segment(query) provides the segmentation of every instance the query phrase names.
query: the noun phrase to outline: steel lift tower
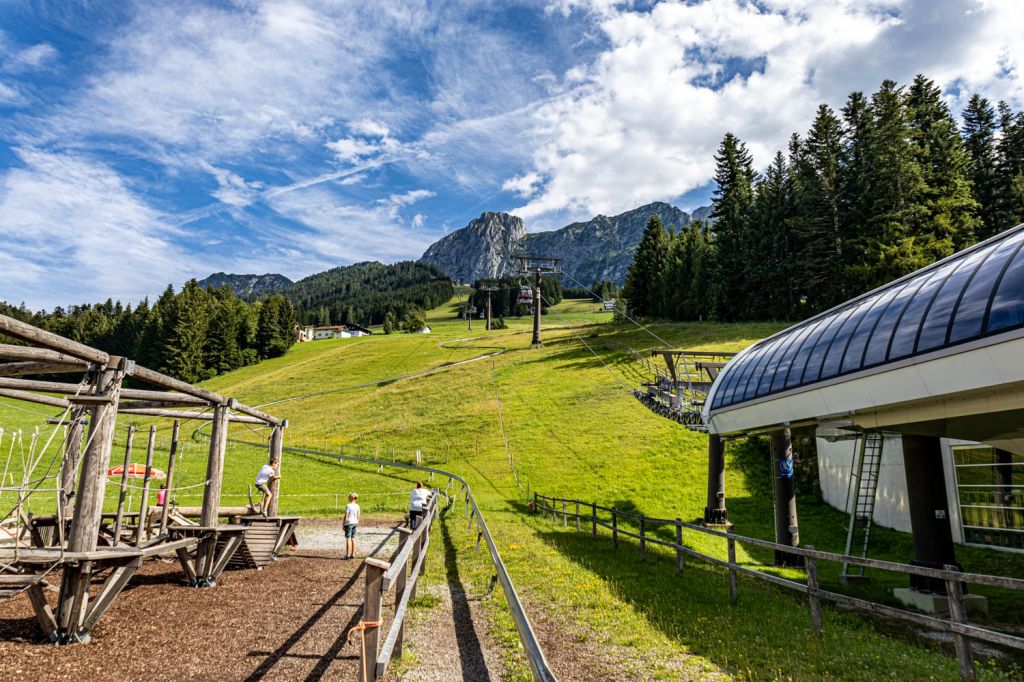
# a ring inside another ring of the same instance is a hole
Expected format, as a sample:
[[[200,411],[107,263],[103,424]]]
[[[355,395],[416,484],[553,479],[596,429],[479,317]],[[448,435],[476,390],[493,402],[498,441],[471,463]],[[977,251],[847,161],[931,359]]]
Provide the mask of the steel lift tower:
[[[543,275],[551,275],[560,274],[559,263],[561,259],[550,257],[519,255],[518,257],[520,268],[519,275],[527,277],[532,274],[534,278],[534,289],[533,293],[534,303],[534,319],[532,343],[531,347],[538,348],[542,346],[540,335],[541,305],[541,279]]]

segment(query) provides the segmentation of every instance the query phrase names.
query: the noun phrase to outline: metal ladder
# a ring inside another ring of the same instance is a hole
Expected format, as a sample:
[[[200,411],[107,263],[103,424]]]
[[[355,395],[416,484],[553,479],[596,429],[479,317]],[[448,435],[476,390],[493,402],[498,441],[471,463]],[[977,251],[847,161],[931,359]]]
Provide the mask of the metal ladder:
[[[881,433],[871,432],[860,435],[852,469],[846,507],[850,514],[846,527],[847,535],[845,555],[866,557],[878,484],[880,464],[884,440]],[[844,585],[848,580],[864,579],[864,567],[849,564],[844,562],[839,580]]]

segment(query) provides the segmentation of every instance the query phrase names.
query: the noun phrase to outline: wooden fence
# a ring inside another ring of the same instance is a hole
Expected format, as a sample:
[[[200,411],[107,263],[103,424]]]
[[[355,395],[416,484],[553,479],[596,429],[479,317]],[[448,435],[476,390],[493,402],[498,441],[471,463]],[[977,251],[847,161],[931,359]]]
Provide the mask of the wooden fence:
[[[410,599],[415,597],[418,578],[425,572],[427,550],[430,540],[430,530],[436,515],[438,494],[431,496],[427,509],[415,529],[399,528],[401,536],[397,552],[388,562],[375,557],[369,557],[364,560],[365,578],[365,593],[362,620],[352,631],[359,631],[362,637],[359,666],[360,682],[371,682],[384,676],[388,663],[402,656],[405,619]],[[395,589],[395,613],[383,645],[378,652],[379,633],[382,616],[383,595]]]
[[[727,568],[731,602],[737,601],[737,573],[749,576],[807,595],[812,628],[816,633],[822,629],[821,608],[822,600],[876,615],[906,621],[952,635],[962,680],[975,680],[971,639],[982,641],[1024,651],[1024,638],[969,624],[964,604],[964,583],[1024,591],[1024,579],[961,572],[954,564],[938,569],[814,550],[814,546],[794,547],[683,522],[679,519],[658,519],[574,499],[551,497],[534,493],[533,506],[536,511],[551,515],[551,520],[566,526],[573,520],[577,531],[587,524],[592,535],[597,536],[599,527],[610,530],[616,548],[621,535],[639,540],[640,559],[645,561],[648,543],[675,549],[677,571],[683,571],[685,555]],[[943,580],[947,590],[948,616],[927,615],[821,589],[818,577],[818,561],[830,561]],[[736,560],[736,543],[802,556],[806,563],[806,583],[777,576],[738,564]],[[683,529],[721,538],[726,541],[727,561],[707,555],[685,546],[682,540]],[[674,526],[674,542],[650,534],[652,527]],[[619,527],[621,517],[636,522],[639,533]]]

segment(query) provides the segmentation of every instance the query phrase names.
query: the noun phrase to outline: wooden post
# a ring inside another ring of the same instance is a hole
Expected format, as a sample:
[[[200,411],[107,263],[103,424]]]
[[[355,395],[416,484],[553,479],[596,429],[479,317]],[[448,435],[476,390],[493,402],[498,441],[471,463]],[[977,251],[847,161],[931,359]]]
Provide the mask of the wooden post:
[[[611,517],[613,540],[614,548],[618,548],[618,539],[617,518],[616,509],[613,507],[611,511]]]
[[[973,682],[975,678],[975,673],[971,643],[969,637],[954,631],[953,635],[959,670],[962,680]],[[962,582],[956,579],[947,578],[945,582],[950,616],[950,620],[955,623],[966,624],[967,620],[963,597]],[[947,564],[943,567],[945,571],[960,572],[960,568],[954,564]]]
[[[676,518],[675,521],[676,555],[676,563],[677,571],[681,572],[684,567],[684,554],[682,549],[683,545],[682,540],[682,530],[681,519]]]
[[[567,518],[566,505],[566,501],[564,498],[562,501],[562,513],[563,527],[567,527]]]
[[[174,486],[176,461],[179,444],[179,440],[180,422],[176,419],[173,424],[172,433],[172,439],[169,453],[166,489],[166,493],[164,497],[164,503],[161,510],[160,535],[166,533],[168,522],[168,515],[172,493]]]
[[[639,520],[640,550],[641,561],[644,562],[646,559],[646,544],[645,521],[645,517],[641,516]]]
[[[133,424],[128,430],[123,467],[113,533],[113,546],[118,546],[121,539],[121,533],[123,514],[123,510],[126,497],[128,476],[132,453],[134,436],[136,428]]]
[[[735,542],[734,538],[730,537],[727,539],[728,547],[728,551],[730,599],[730,603],[736,603],[737,599],[737,585],[735,565],[736,565],[736,557]]]
[[[538,495],[535,491],[533,494],[533,509],[536,513],[537,512],[539,511],[538,500]]]
[[[206,480],[200,525],[210,527],[218,526],[219,517],[218,513],[221,495],[229,410],[228,405],[215,405],[212,423]],[[213,557],[216,547],[217,540],[214,534],[210,534],[199,543],[196,555],[196,570],[199,586],[213,586],[211,575],[213,567]]]
[[[279,477],[283,463],[281,458],[283,451],[283,426],[277,425],[272,428],[270,437],[269,454],[268,461],[272,462],[276,460],[279,463],[278,474]],[[269,486],[272,496],[267,512],[268,516],[273,517],[278,515],[279,505],[280,483],[280,478],[271,480]]]
[[[812,629],[815,633],[820,633],[822,629],[821,612],[821,601],[817,593],[819,589],[819,582],[817,566],[817,560],[813,557],[806,557],[807,580],[810,608],[810,613]],[[808,545],[806,549],[814,550],[813,545]]]
[[[579,532],[580,530],[580,501],[576,499],[575,504],[575,521],[576,531]]]
[[[115,427],[118,401],[126,364],[123,358],[112,357],[96,379],[93,395],[109,397],[109,402],[95,404],[92,408],[90,422],[90,434],[83,458],[75,502],[74,514],[69,533],[68,552],[94,551],[97,546],[105,489]],[[77,639],[79,623],[83,622],[91,569],[91,561],[65,567],[58,604],[58,641],[65,642]]]
[[[377,622],[381,621],[382,601],[382,585],[383,575],[388,567],[388,563],[372,558],[364,559],[365,575],[364,604],[362,618],[362,622]],[[361,643],[359,669],[357,679],[361,682],[370,682],[377,679],[376,670],[376,661],[380,627],[371,627],[364,629],[361,633]]]
[[[597,535],[597,519],[596,502],[591,504],[591,517],[592,531],[592,535],[596,537]]]
[[[64,459],[60,473],[61,511],[63,518],[70,518],[73,512],[76,476],[79,462],[82,454],[83,424],[85,413],[85,407],[80,407],[73,410],[70,416],[71,422],[67,431],[64,452]],[[59,532],[63,535],[64,529],[60,527]]]
[[[550,500],[550,507],[549,507],[551,514],[551,519],[552,523],[555,523],[557,519],[557,513],[555,503],[557,499],[552,497]]]
[[[147,446],[146,467],[141,494],[138,523],[136,530],[135,539],[136,546],[142,542],[143,532],[146,524],[148,513],[148,500],[149,488],[156,435],[156,427],[151,424]]]
[[[395,580],[395,605],[401,603],[404,594],[406,590],[407,580],[409,571],[408,566],[408,559],[407,562],[402,568]],[[400,624],[391,657],[393,661],[401,658],[403,649],[404,631],[404,618]],[[396,556],[400,554],[412,532],[411,530],[400,527],[398,529],[400,536],[398,547],[396,552]]]
[[[407,567],[411,566],[415,566],[418,561],[421,550],[422,542],[421,544],[422,536],[415,539],[412,551],[410,553],[407,565]],[[419,581],[417,580],[413,582],[411,589],[410,600],[416,599],[417,594],[417,586]]]

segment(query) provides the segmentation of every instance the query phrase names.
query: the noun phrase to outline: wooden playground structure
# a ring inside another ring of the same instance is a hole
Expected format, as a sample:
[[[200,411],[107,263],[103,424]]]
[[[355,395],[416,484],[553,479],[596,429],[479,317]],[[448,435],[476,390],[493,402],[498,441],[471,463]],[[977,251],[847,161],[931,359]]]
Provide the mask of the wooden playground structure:
[[[62,409],[60,416],[45,422],[53,427],[48,439],[35,436],[17,486],[0,482],[0,600],[26,593],[44,635],[57,644],[89,641],[91,631],[147,557],[176,556],[191,587],[215,587],[218,575],[229,566],[258,568],[267,564],[293,537],[298,517],[278,516],[279,478],[269,483],[273,496],[265,516],[247,508],[220,507],[228,427],[232,422],[270,427],[268,461],[281,461],[286,421],[227,397],[11,318],[0,314],[0,333],[26,345],[0,344],[0,397]],[[128,476],[139,474],[139,465],[129,465],[135,428],[130,426],[116,512],[103,511],[118,414],[174,420],[168,456],[164,502],[151,509],[148,500],[154,470],[155,426],[150,428],[138,510],[125,509]],[[211,426],[202,507],[190,510],[170,508],[179,443],[180,420],[210,420]],[[31,496],[40,493],[56,493],[54,514],[33,516],[27,509]],[[60,570],[60,590],[55,604],[50,604],[44,589],[46,576]],[[45,374],[80,376],[78,383],[20,378]],[[125,387],[128,382],[146,384],[161,390]],[[14,493],[17,501],[9,508],[7,493]]]

